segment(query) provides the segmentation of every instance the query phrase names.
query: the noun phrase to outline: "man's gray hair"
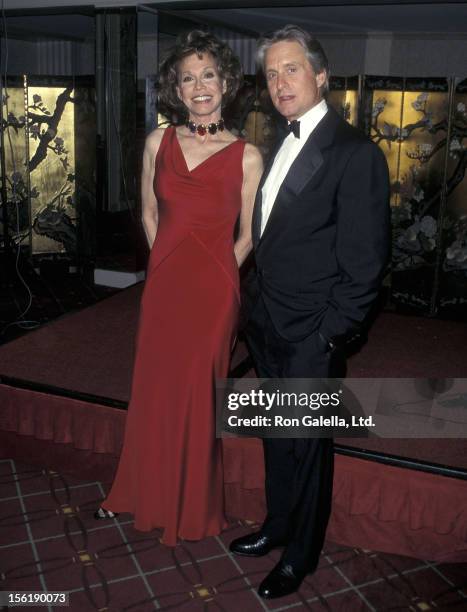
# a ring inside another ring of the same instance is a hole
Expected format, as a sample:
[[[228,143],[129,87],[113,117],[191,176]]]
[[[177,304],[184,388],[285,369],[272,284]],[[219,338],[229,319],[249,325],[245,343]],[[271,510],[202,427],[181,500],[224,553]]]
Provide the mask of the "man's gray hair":
[[[298,43],[303,47],[306,56],[313,69],[314,73],[318,74],[324,71],[326,75],[325,81],[320,89],[321,95],[325,95],[329,89],[329,64],[325,53],[319,41],[309,33],[295,25],[289,24],[280,29],[266,34],[261,37],[258,42],[257,55],[257,66],[264,72],[265,67],[264,65],[266,52],[273,44],[284,41],[294,41]]]

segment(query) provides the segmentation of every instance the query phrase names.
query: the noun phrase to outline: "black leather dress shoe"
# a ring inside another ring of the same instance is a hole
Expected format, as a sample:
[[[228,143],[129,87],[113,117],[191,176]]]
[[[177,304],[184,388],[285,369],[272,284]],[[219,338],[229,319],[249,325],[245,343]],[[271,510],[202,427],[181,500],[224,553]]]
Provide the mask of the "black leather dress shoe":
[[[266,555],[273,549],[285,545],[285,543],[266,535],[261,532],[257,532],[238,538],[232,541],[229,547],[230,551],[236,554],[245,556],[256,557],[260,557]]]
[[[298,590],[306,574],[301,572],[297,572],[290,564],[284,564],[281,560],[261,583],[258,589],[258,593],[262,598],[269,599],[284,597]]]

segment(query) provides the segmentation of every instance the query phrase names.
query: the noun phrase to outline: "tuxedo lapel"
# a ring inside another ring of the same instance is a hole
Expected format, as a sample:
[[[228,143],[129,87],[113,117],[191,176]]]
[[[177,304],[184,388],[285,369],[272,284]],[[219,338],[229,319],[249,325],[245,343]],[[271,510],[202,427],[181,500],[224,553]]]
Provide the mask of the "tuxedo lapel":
[[[261,225],[261,219],[262,197],[261,191],[263,182],[265,181],[261,180],[256,195],[253,212],[252,223],[252,235],[253,245],[255,249],[258,244],[260,239]]]
[[[312,179],[323,163],[323,157],[320,149],[315,142],[312,134],[293,163],[282,184],[280,191],[288,193],[289,191],[292,196],[299,196],[306,184]]]

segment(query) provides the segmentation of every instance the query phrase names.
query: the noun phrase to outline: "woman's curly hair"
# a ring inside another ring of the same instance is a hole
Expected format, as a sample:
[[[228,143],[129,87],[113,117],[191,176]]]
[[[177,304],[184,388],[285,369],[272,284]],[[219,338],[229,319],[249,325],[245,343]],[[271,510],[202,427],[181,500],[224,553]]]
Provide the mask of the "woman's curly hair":
[[[158,81],[158,100],[163,107],[184,117],[188,114],[185,106],[178,96],[176,89],[178,82],[178,69],[180,61],[194,53],[200,57],[205,53],[209,53],[216,60],[219,76],[226,81],[226,90],[222,100],[222,105],[227,106],[235,97],[237,92],[243,81],[243,74],[241,65],[239,60],[228,45],[210,33],[199,30],[193,30],[178,37],[174,46],[163,59],[160,65]]]

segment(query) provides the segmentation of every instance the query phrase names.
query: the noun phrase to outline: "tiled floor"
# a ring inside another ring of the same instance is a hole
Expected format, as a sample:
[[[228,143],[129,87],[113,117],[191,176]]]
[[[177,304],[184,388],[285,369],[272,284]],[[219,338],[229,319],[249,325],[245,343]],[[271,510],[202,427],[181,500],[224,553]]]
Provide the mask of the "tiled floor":
[[[0,590],[67,590],[70,594],[70,610],[82,612],[100,610],[145,612],[151,610],[213,610],[234,611],[327,610],[335,611],[402,610],[425,611],[430,610],[467,609],[467,566],[459,564],[435,564],[405,557],[347,548],[327,542],[317,571],[306,579],[298,593],[279,600],[262,601],[254,589],[279,557],[279,550],[259,559],[236,557],[228,552],[228,543],[233,538],[248,532],[254,526],[233,522],[221,536],[208,538],[199,542],[182,542],[173,549],[160,544],[157,532],[143,533],[134,531],[130,514],[108,522],[94,522],[93,513],[108,483],[80,480],[75,477],[21,465],[11,460],[2,460],[0,466]]]

